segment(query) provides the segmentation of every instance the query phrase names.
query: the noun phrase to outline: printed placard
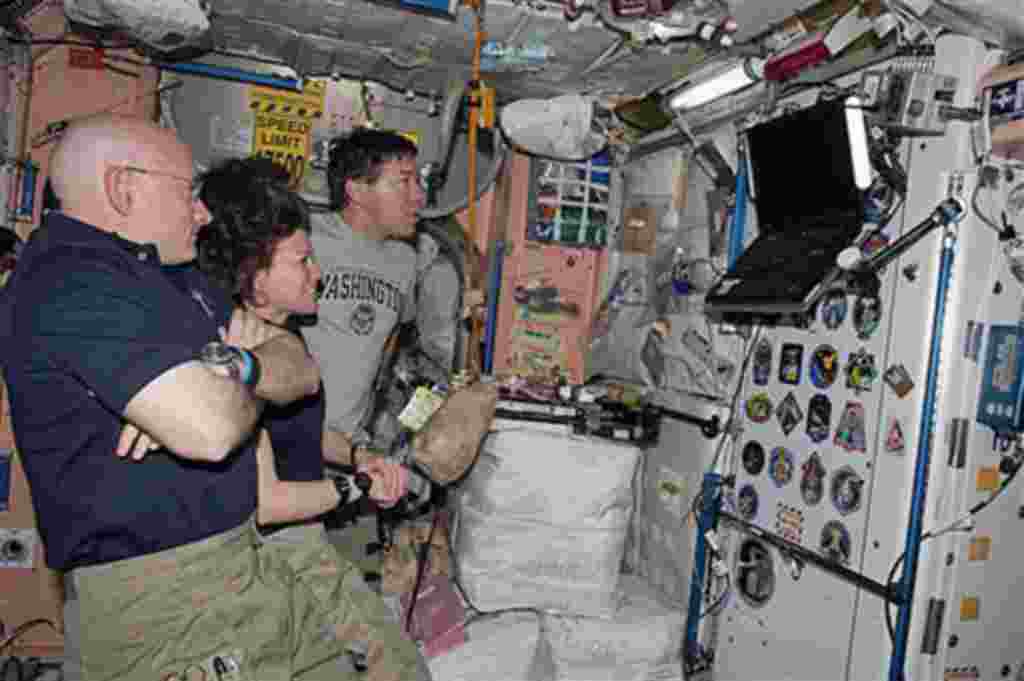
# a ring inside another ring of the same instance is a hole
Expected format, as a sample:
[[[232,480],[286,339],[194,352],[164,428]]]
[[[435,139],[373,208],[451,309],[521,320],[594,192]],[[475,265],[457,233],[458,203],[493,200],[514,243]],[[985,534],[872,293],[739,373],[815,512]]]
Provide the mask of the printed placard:
[[[301,186],[310,152],[310,133],[314,121],[323,115],[324,83],[310,79],[301,93],[260,86],[249,86],[249,106],[254,115],[254,124],[252,154],[270,158],[287,169],[291,178],[291,185],[296,188]]]

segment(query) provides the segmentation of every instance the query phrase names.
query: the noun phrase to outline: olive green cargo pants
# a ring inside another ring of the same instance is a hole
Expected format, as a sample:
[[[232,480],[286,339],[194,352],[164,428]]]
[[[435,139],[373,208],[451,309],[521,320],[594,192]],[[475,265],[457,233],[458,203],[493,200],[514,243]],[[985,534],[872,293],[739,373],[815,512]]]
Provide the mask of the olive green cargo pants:
[[[430,678],[416,645],[406,637],[380,597],[369,589],[356,567],[338,557],[319,524],[288,528],[264,539],[251,523],[202,541],[158,553],[102,565],[75,569],[71,574],[79,601],[83,681],[312,681],[344,679],[350,649],[365,653],[369,671],[351,676],[368,681],[406,681]]]

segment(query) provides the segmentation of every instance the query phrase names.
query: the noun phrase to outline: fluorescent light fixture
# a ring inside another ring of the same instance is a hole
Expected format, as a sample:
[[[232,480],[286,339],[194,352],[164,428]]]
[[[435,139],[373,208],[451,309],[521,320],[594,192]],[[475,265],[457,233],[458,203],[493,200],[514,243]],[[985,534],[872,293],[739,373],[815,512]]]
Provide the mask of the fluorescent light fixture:
[[[731,66],[700,82],[682,89],[670,97],[668,109],[675,111],[683,111],[695,108],[719,98],[739,91],[759,81],[763,75],[764,60],[755,58],[748,58]]]
[[[850,149],[852,160],[855,185],[862,190],[868,189],[872,181],[871,172],[871,166],[863,108],[863,103],[859,97],[852,96],[845,99],[845,112]]]

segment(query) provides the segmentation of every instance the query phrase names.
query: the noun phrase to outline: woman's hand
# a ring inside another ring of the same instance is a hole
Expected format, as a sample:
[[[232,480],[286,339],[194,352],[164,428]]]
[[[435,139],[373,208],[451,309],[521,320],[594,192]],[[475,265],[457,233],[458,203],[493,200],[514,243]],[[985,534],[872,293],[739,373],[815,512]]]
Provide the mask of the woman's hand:
[[[408,470],[401,464],[378,457],[374,457],[364,464],[360,464],[356,469],[370,476],[372,483],[368,496],[380,506],[386,508],[393,506],[404,496],[407,490]]]

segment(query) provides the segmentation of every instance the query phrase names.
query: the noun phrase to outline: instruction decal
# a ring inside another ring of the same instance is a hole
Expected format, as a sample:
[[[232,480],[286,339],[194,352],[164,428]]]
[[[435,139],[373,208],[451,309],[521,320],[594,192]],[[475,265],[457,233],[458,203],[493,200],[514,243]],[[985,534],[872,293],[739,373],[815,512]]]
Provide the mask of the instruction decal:
[[[973,562],[980,561],[986,561],[991,558],[992,542],[992,538],[988,536],[976,536],[971,539],[968,549],[968,560]]]

